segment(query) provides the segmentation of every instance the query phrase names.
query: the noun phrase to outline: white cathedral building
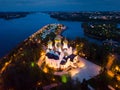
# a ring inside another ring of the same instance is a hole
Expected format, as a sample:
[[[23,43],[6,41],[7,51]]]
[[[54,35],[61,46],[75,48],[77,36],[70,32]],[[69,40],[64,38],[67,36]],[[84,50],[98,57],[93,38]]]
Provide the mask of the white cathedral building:
[[[54,41],[49,40],[48,43],[47,49],[46,52],[45,63],[50,67],[56,69],[63,69],[61,70],[68,68],[69,66],[76,67],[75,64],[78,60],[79,57],[73,53],[73,51],[72,47],[68,47],[68,41],[66,39],[62,41],[61,38],[61,37],[59,34],[54,40]]]

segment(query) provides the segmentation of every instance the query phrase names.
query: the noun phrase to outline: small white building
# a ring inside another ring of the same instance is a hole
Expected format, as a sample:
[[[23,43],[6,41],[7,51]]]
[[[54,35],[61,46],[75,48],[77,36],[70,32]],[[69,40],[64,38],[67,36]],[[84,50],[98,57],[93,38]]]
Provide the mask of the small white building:
[[[54,41],[49,40],[48,42],[48,46],[46,52],[45,63],[50,67],[56,69],[65,69],[69,67],[70,66],[75,67],[74,62],[75,64],[78,60],[78,56],[74,54],[73,53],[72,47],[68,47],[68,41],[65,39],[62,43],[61,37],[59,34],[54,40]],[[53,46],[53,41],[55,43]]]

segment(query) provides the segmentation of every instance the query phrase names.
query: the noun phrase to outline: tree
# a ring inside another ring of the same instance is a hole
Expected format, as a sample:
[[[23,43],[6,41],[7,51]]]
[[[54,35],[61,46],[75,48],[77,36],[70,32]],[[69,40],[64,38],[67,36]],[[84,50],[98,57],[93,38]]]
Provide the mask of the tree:
[[[46,79],[43,77],[45,76],[43,72],[41,71],[37,65],[38,64],[32,63],[34,64],[28,63],[21,63],[23,62],[19,63],[17,62],[13,64],[10,64],[2,74],[3,81],[5,89],[10,90],[8,89],[17,90],[28,90],[36,86],[37,82],[41,82],[45,81],[42,79]]]

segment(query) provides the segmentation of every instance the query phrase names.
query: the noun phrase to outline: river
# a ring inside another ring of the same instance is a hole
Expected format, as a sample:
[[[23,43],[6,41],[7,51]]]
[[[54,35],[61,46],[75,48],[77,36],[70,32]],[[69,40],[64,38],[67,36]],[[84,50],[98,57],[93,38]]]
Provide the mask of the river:
[[[14,48],[21,42],[29,36],[47,24],[56,23],[65,24],[63,25],[67,26],[67,29],[61,34],[65,37],[71,39],[75,39],[77,37],[84,37],[91,41],[91,42],[102,43],[99,41],[94,39],[88,38],[88,37],[84,35],[83,29],[81,27],[81,22],[63,21],[59,21],[50,17],[48,14],[40,13],[32,13],[34,14],[30,14],[25,17],[21,18],[14,19],[8,20],[0,19],[0,57],[4,56],[5,55],[11,51],[9,50],[12,50]]]

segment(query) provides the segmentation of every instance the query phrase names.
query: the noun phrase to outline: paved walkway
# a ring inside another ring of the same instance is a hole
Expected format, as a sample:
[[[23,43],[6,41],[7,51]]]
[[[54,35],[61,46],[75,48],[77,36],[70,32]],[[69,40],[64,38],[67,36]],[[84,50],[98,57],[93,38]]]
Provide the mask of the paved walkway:
[[[85,58],[80,58],[80,62],[84,63],[84,66],[76,69],[73,69],[69,71],[71,75],[71,77],[75,80],[77,78],[82,82],[83,79],[85,78],[87,80],[99,74],[99,72],[101,69],[101,67],[89,61],[84,59]]]
[[[101,69],[101,67],[89,61],[84,59],[85,58],[80,58],[80,64],[78,68],[69,70],[69,71],[56,72],[53,74],[58,75],[60,75],[61,77],[61,75],[70,73],[71,76],[73,80],[79,79],[79,81],[83,82],[81,81],[85,78],[87,80],[99,74],[99,72]]]

